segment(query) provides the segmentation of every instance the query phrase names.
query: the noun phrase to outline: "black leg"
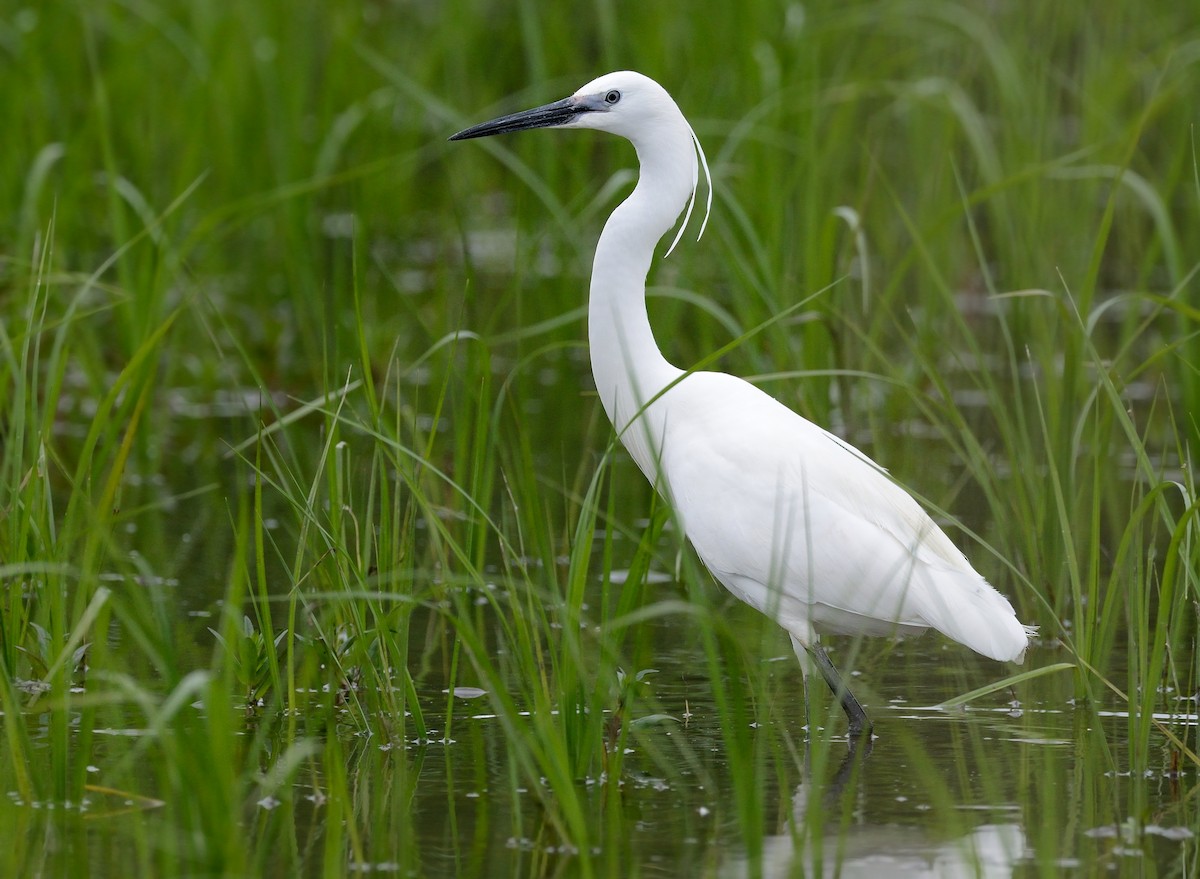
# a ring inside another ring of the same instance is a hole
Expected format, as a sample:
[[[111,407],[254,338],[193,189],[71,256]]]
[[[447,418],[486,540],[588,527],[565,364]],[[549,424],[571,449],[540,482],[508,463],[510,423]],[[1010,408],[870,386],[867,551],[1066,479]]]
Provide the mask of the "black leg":
[[[807,674],[802,674],[802,679],[804,694],[804,720],[806,733],[810,739],[813,732],[811,721],[809,685],[809,678]]]
[[[844,682],[821,645],[815,644],[806,647],[813,658],[818,669],[845,712],[849,722],[849,736],[854,740],[865,733],[869,738],[872,728],[872,724],[862,706]],[[807,712],[807,687],[806,689],[806,714]]]
[[[857,765],[865,764],[873,749],[873,742],[869,734],[864,738],[852,737],[848,751],[839,766],[826,792],[826,802],[831,806],[844,789],[851,778]]]

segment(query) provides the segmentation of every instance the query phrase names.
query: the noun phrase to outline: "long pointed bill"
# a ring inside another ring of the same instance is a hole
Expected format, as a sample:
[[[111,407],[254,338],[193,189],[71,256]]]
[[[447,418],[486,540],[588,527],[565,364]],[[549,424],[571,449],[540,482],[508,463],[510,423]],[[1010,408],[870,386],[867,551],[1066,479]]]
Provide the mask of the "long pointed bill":
[[[562,100],[531,109],[511,114],[467,128],[451,136],[449,140],[454,141],[495,135],[536,128],[553,127],[567,125],[589,108],[572,96]]]

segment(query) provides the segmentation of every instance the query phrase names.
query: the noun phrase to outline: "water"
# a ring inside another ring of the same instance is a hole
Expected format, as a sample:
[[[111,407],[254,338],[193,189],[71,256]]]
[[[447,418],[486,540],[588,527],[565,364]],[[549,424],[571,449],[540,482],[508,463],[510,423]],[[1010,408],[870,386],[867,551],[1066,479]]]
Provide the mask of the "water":
[[[761,852],[747,842],[733,764],[701,650],[684,620],[666,620],[654,625],[656,673],[644,677],[645,702],[634,705],[633,717],[664,711],[679,720],[656,722],[631,741],[619,784],[601,773],[578,779],[596,827],[607,826],[593,852],[602,874],[783,876],[823,869],[825,875],[1007,876],[1047,869],[1089,875],[1101,869],[1141,871],[1147,863],[1165,866],[1192,864],[1196,850],[1193,808],[1185,798],[1196,778],[1167,770],[1131,778],[1126,755],[1102,745],[1124,740],[1126,715],[1116,708],[1094,712],[1072,704],[1070,675],[1047,676],[1020,690],[962,711],[941,711],[935,704],[1003,674],[1005,669],[932,635],[895,646],[873,642],[861,655],[855,686],[866,698],[879,733],[865,756],[837,737],[845,729],[843,717],[832,717],[835,739],[821,742],[826,765],[806,768],[805,721],[799,669],[781,637],[783,652],[765,656],[750,673],[767,681],[746,740],[760,776],[755,796],[763,825]],[[364,743],[361,773],[374,772],[368,750],[404,764],[412,793],[412,835],[420,853],[419,873],[431,875],[527,875],[535,866],[550,873],[575,870],[579,856],[545,820],[531,785],[515,783],[501,725],[482,697],[453,699],[452,741],[433,729],[424,743]],[[1053,647],[1031,650],[1028,667],[1047,666],[1063,658]],[[754,633],[754,613],[731,603],[729,615]],[[426,698],[427,717],[437,718],[446,698],[439,691]],[[1196,727],[1196,716],[1185,712],[1172,720],[1176,731]],[[815,691],[822,708],[829,702],[823,687]]]
[[[1144,770],[1134,772],[1127,705],[1104,691],[1095,707],[1076,703],[1071,673],[1051,673],[951,712],[937,705],[1012,672],[934,634],[903,642],[831,640],[834,661],[853,669],[853,685],[875,722],[877,735],[867,754],[852,751],[823,685],[815,689],[816,742],[808,749],[800,670],[782,632],[707,582],[700,587],[741,642],[744,665],[726,664],[719,673],[745,712],[745,725],[733,731],[722,714],[698,624],[684,615],[655,618],[639,626],[635,652],[647,672],[637,689],[630,718],[670,715],[631,732],[618,778],[598,763],[574,780],[591,834],[587,853],[577,849],[544,805],[557,796],[550,781],[533,782],[517,761],[504,722],[465,660],[452,681],[444,661],[422,662],[427,640],[454,638],[444,619],[425,609],[413,615],[412,665],[427,735],[388,738],[344,726],[299,730],[314,752],[283,790],[246,788],[237,843],[258,853],[261,875],[518,876],[595,874],[617,876],[860,876],[1193,875],[1197,857],[1197,773],[1158,732]],[[87,795],[82,802],[22,800],[5,767],[0,823],[29,840],[53,839],[22,862],[44,875],[59,875],[89,863],[95,875],[115,875],[151,839],[171,852],[184,828],[181,803],[163,797],[170,760],[143,710],[128,704],[106,706],[92,729]],[[179,616],[181,666],[204,669],[212,647],[227,553],[206,546],[202,528],[186,529],[189,560],[214,557],[214,565],[188,564],[177,577],[142,577],[136,582]],[[1168,693],[1160,720],[1178,736],[1196,741],[1196,700]],[[44,714],[29,717],[35,771],[48,772],[53,731]],[[646,587],[651,600],[689,597],[673,576],[657,571]],[[1070,659],[1053,641],[1032,647],[1024,668],[1037,669]],[[140,782],[125,789],[107,787],[113,766],[141,760]],[[172,721],[181,728],[202,724],[208,708],[197,696]],[[248,743],[271,725],[251,712],[239,736]],[[1114,651],[1107,670],[1111,680],[1123,682],[1128,657]],[[335,807],[333,770],[343,778],[351,802]],[[81,683],[77,695],[113,690],[107,679]],[[287,744],[267,747],[262,776]],[[326,845],[339,851],[329,867]]]
[[[1095,716],[1063,699],[1061,682],[1052,679],[1026,693],[1023,703],[948,712],[932,707],[925,697],[954,695],[942,685],[960,651],[930,637],[896,647],[885,667],[874,669],[869,705],[879,732],[867,756],[860,758],[843,740],[827,743],[829,764],[819,776],[804,769],[803,701],[799,697],[765,706],[750,739],[768,765],[758,795],[765,828],[759,856],[745,842],[721,729],[709,691],[694,670],[705,665],[701,652],[663,651],[653,685],[658,703],[687,721],[658,724],[649,736],[662,754],[678,746],[699,757],[701,765],[665,773],[638,744],[633,746],[618,790],[603,776],[579,779],[598,826],[605,822],[616,839],[593,848],[600,872],[618,875],[769,875],[920,876],[1094,875],[1098,872],[1188,871],[1196,856],[1195,811],[1187,796],[1196,776],[1166,771],[1131,778],[1120,753],[1106,757],[1098,740],[1121,741],[1125,719],[1116,710]],[[359,772],[378,773],[382,764],[404,763],[412,793],[412,829],[421,875],[516,875],[572,873],[580,856],[541,818],[536,791],[513,785],[499,723],[481,698],[455,700],[454,740],[405,745],[363,744]],[[772,657],[770,674],[798,688],[799,673],[785,657]],[[1032,666],[1053,660],[1052,651],[1032,651]],[[1196,726],[1195,715],[1175,719],[1176,729]],[[814,836],[810,811],[823,811]],[[442,701],[440,694],[429,699],[431,714]]]
[[[435,668],[418,686],[428,729],[425,740],[385,740],[347,728],[334,732],[342,757],[309,764],[280,796],[252,793],[242,828],[248,840],[299,839],[295,857],[305,875],[329,875],[320,853],[335,823],[349,820],[357,829],[356,842],[338,869],[350,874],[422,876],[577,875],[587,860],[600,876],[853,876],[1192,875],[1197,856],[1195,770],[1174,768],[1163,738],[1154,770],[1133,775],[1122,743],[1127,737],[1127,714],[1115,700],[1094,710],[1073,703],[1070,674],[1050,674],[959,711],[940,710],[935,704],[1005,674],[1005,669],[932,635],[894,645],[873,641],[855,656],[855,686],[876,723],[877,736],[866,755],[841,738],[845,719],[825,717],[834,729],[807,751],[800,673],[785,641],[738,604],[727,606],[728,618],[778,650],[751,661],[745,698],[754,698],[745,735],[732,743],[721,720],[703,651],[686,619],[667,618],[649,624],[656,673],[646,674],[630,714],[635,719],[656,711],[676,718],[645,725],[629,738],[619,781],[597,770],[575,781],[595,832],[589,853],[580,853],[562,834],[542,804],[552,785],[539,792],[513,762],[505,729],[482,688],[465,683],[452,699]],[[45,856],[46,876],[79,856],[94,864],[117,864],[136,849],[140,826],[169,839],[173,810],[151,795],[104,789],[98,784],[82,803],[24,802],[10,789],[0,812],[8,826],[58,839]],[[105,767],[128,757],[151,734],[138,710],[95,728],[95,759]],[[1195,701],[1178,698],[1179,714],[1165,718],[1176,733],[1196,736]],[[331,812],[329,766],[345,773],[352,808]],[[1032,648],[1026,666],[1036,669],[1064,659],[1049,645]],[[749,787],[762,834],[747,833],[745,792]],[[848,658],[852,644],[833,641],[835,660]],[[181,723],[204,715],[199,701],[184,712]],[[50,731],[35,729],[36,748],[47,747]],[[821,716],[830,699],[821,688],[814,711]],[[751,785],[736,776],[748,766],[757,776]],[[252,738],[263,721],[250,720],[244,734]]]

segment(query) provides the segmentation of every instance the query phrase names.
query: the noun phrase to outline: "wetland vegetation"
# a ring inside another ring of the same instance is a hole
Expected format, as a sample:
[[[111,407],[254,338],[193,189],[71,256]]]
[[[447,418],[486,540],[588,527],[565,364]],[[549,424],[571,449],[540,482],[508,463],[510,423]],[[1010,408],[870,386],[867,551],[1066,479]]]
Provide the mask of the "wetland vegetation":
[[[507,876],[902,875],[1193,875],[1197,869],[1200,556],[1193,457],[1200,438],[1200,164],[1196,140],[1200,15],[1194,4],[923,2],[692,4],[346,3],[54,0],[0,11],[0,630],[0,874],[11,876]],[[633,151],[615,137],[533,135],[465,147],[445,138],[467,124],[566,95],[601,71],[636,67],[667,85],[705,143],[717,191],[708,232],[653,268],[650,310],[663,351],[678,365],[709,364],[745,376],[870,454],[912,490],[1039,635],[1022,668],[1002,667],[933,635],[907,642],[831,640],[877,725],[873,752],[848,756],[843,716],[821,692],[807,735],[799,670],[783,631],[725,594],[702,569],[613,436],[589,384],[583,311],[592,246],[605,215],[632,184]]]

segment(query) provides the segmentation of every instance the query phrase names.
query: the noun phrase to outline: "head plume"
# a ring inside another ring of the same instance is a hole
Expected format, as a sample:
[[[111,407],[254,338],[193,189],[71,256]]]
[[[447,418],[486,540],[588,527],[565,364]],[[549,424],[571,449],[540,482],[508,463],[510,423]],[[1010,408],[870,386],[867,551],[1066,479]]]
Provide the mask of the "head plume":
[[[711,211],[713,194],[713,189],[711,175],[704,150],[690,123],[684,118],[695,149],[697,158],[697,166],[693,166],[692,182],[693,188],[684,217],[673,240],[664,257],[669,256],[680,240],[693,212],[699,183],[699,168],[703,168],[706,184],[707,194],[706,198],[705,213],[697,239],[701,238],[706,228]]]

